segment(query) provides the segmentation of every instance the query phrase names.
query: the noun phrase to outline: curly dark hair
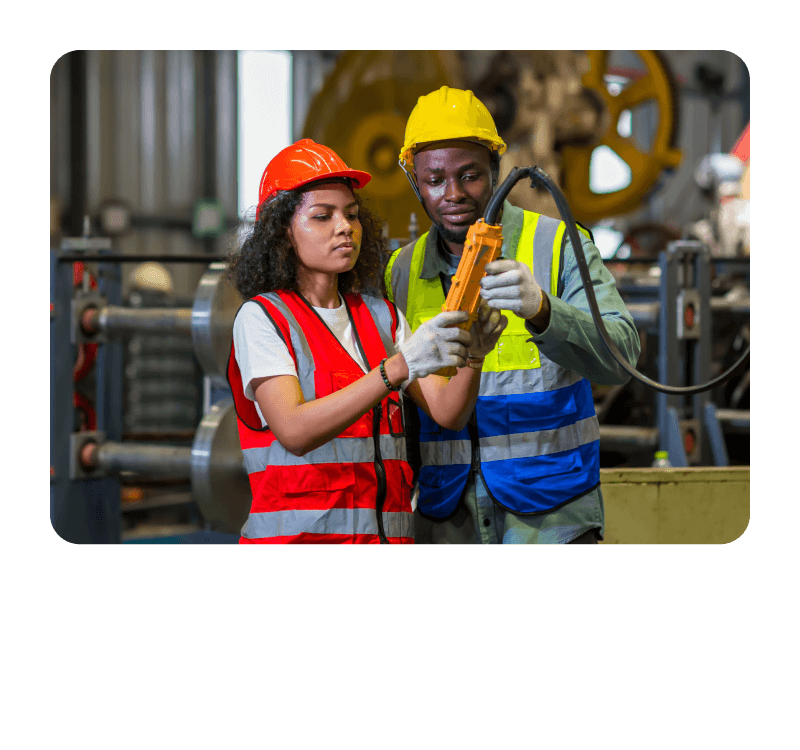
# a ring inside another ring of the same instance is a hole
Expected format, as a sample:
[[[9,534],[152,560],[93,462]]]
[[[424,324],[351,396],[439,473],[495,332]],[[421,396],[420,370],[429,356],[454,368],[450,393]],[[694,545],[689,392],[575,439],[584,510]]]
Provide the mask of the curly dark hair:
[[[287,233],[291,220],[302,201],[303,195],[312,185],[293,190],[279,191],[273,199],[260,207],[257,219],[251,231],[246,233],[238,250],[228,256],[229,275],[240,294],[246,299],[275,290],[299,291],[297,283],[297,255]],[[358,217],[362,227],[362,240],[358,259],[353,269],[338,276],[338,288],[341,293],[358,292],[381,297],[385,296],[383,269],[389,254],[387,242],[383,237],[381,220],[365,207],[361,198],[353,193],[359,209]]]

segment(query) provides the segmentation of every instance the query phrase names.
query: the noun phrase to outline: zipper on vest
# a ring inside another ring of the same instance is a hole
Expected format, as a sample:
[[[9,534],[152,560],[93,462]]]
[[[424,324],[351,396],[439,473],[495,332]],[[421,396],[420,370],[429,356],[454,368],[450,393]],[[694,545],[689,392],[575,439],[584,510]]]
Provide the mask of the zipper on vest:
[[[386,498],[387,492],[386,472],[382,459],[380,448],[380,424],[382,411],[380,403],[373,408],[373,432],[374,450],[375,454],[374,463],[377,481],[376,509],[379,539],[381,543],[388,543],[384,528],[382,514],[382,509]]]

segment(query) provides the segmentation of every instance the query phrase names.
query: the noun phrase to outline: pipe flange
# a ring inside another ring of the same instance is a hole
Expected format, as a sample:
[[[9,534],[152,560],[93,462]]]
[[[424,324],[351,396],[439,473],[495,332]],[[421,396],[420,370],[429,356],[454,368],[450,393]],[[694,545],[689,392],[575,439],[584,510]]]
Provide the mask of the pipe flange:
[[[83,431],[70,434],[70,463],[69,476],[70,480],[78,480],[93,479],[106,476],[105,472],[98,464],[93,467],[86,464],[82,458],[87,458],[87,454],[92,445],[96,446],[93,455],[97,456],[100,448],[105,441],[105,433],[101,431]]]
[[[83,319],[88,310],[95,309],[99,312],[107,305],[107,298],[101,293],[94,291],[87,292],[77,291],[71,301],[71,315],[70,342],[75,345],[91,343],[108,343],[105,332],[99,328],[95,333],[87,333],[82,326]]]

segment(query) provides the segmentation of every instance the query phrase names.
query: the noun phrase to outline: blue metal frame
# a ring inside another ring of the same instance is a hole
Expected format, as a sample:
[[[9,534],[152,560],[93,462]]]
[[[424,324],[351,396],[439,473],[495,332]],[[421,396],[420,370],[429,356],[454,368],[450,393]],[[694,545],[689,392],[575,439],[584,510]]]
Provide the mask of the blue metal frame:
[[[50,265],[51,301],[54,307],[50,325],[50,395],[51,427],[51,460],[50,515],[53,528],[60,537],[71,543],[117,543],[121,541],[120,524],[120,481],[109,477],[75,480],[70,480],[70,437],[74,430],[75,413],[73,403],[74,382],[73,372],[77,349],[71,342],[71,305],[74,289],[73,263],[59,262],[60,251],[51,249]],[[104,431],[108,440],[121,440],[122,347],[118,343],[99,347],[96,363],[97,395],[95,406],[98,419],[98,430]],[[99,263],[99,287],[111,304],[119,304],[121,292],[118,265]]]
[[[677,241],[669,244],[667,251],[660,254],[659,261],[661,276],[659,291],[660,312],[658,326],[659,337],[658,364],[659,382],[682,386],[705,382],[711,379],[711,339],[712,335],[711,314],[710,253],[703,244],[695,241]],[[657,392],[657,424],[660,434],[660,449],[669,451],[669,459],[674,467],[690,466],[690,457],[686,452],[683,437],[687,420],[696,420],[699,458],[693,463],[708,465],[712,458],[717,466],[729,465],[723,437],[709,390],[687,398]],[[680,338],[678,329],[680,293],[686,290],[698,290],[699,308],[696,312],[699,330],[698,338]]]

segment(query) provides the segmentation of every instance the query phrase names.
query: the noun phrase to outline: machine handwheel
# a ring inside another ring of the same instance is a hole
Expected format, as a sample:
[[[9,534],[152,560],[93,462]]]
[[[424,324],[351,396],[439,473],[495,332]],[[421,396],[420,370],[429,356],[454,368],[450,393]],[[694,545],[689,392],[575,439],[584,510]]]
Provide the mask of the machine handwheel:
[[[664,170],[676,167],[681,162],[682,154],[676,147],[678,113],[676,85],[666,62],[657,51],[635,51],[642,63],[642,67],[620,70],[608,64],[613,51],[586,51],[591,68],[582,78],[583,85],[601,96],[609,114],[608,125],[599,140],[587,145],[565,145],[562,150],[563,190],[578,221],[591,222],[632,211],[640,205],[642,199],[653,187]],[[631,173],[631,183],[622,189],[607,193],[595,193],[590,186],[590,172],[592,155],[599,146],[607,146],[629,166]],[[642,149],[635,139],[620,134],[620,120],[624,113],[642,107],[652,107],[653,102],[657,110],[657,120],[649,147]],[[611,93],[607,79],[608,74],[629,80],[617,95]]]

